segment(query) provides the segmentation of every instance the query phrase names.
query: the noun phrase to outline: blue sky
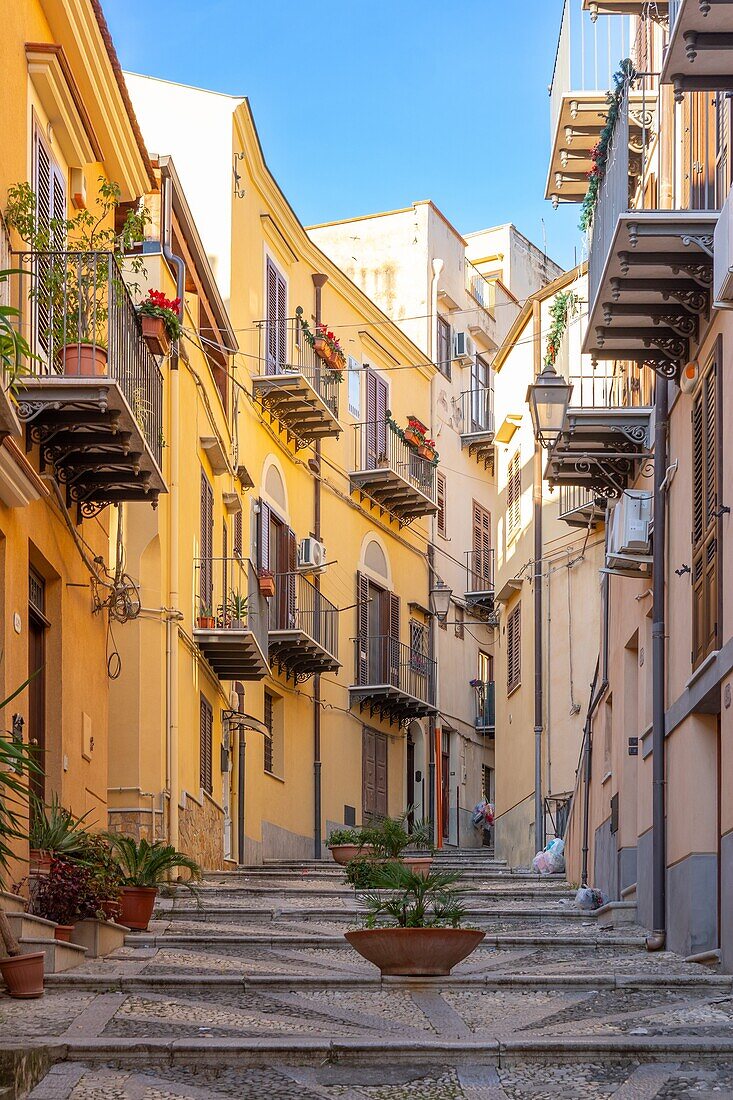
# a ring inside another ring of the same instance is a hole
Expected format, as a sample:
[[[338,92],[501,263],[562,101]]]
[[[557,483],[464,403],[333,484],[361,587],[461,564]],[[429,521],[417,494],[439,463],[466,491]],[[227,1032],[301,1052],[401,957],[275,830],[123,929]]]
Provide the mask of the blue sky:
[[[452,0],[267,0],[102,0],[123,67],[131,70],[250,98],[268,163],[302,221],[307,224],[404,206],[417,199],[432,198],[462,233],[511,220],[542,248],[544,236],[550,256],[569,267],[581,245],[577,205],[555,210],[543,199],[548,160],[549,112],[548,92],[563,0]]]

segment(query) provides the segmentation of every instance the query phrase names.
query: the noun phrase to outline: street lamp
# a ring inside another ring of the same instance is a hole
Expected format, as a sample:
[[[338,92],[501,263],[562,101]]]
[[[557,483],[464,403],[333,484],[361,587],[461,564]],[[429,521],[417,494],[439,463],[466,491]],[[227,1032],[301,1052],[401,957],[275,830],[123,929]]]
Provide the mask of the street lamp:
[[[556,442],[563,430],[565,418],[573,388],[562,376],[558,375],[553,366],[548,364],[537,377],[534,383],[528,387],[526,400],[529,406],[535,438],[544,447],[549,449]]]
[[[446,621],[450,607],[452,593],[452,589],[440,579],[436,579],[434,586],[429,590],[431,611],[442,624]]]

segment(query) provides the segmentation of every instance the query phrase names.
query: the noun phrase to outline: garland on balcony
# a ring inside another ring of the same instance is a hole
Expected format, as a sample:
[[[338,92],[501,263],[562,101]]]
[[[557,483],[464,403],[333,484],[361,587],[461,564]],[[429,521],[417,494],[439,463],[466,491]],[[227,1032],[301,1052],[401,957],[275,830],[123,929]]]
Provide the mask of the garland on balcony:
[[[591,227],[601,184],[606,172],[610,144],[620,109],[622,97],[625,89],[636,77],[636,71],[630,57],[620,62],[620,67],[613,75],[614,88],[606,94],[608,106],[605,123],[597,143],[591,151],[590,156],[592,167],[588,174],[588,188],[582,204],[579,226],[584,233]]]
[[[549,309],[551,324],[547,337],[545,357],[543,362],[545,367],[554,368],[561,342],[566,330],[570,318],[578,312],[580,304],[580,297],[574,292],[569,290],[557,294]]]

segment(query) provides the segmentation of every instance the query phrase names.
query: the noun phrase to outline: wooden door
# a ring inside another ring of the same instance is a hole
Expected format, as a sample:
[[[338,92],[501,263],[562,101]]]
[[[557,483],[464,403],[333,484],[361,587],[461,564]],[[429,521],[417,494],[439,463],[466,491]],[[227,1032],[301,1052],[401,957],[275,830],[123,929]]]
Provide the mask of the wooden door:
[[[449,836],[450,789],[450,775],[449,752],[443,749],[441,757],[441,797],[442,837],[447,840]]]
[[[46,710],[46,637],[47,621],[45,617],[45,587],[43,579],[32,570],[29,575],[29,623],[28,646],[28,674],[33,676],[28,687],[28,742],[39,770],[30,775],[30,787],[33,794],[42,801],[46,802],[48,794],[46,781],[47,761]]]
[[[362,741],[362,812],[364,822],[387,815],[387,740],[385,735],[364,726]]]

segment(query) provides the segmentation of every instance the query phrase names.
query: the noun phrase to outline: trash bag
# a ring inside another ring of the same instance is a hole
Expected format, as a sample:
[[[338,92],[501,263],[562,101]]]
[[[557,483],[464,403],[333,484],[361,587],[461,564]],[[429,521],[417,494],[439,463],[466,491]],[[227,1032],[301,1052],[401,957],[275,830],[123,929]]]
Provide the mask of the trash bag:
[[[544,850],[537,853],[532,862],[532,867],[535,872],[541,874],[550,874],[552,864],[549,854]]]
[[[482,801],[475,806],[472,815],[472,822],[475,828],[483,828],[485,820],[486,801]]]
[[[550,874],[561,873],[565,872],[564,849],[564,841],[560,838],[555,838],[549,841],[544,850],[536,854],[532,862],[532,867],[535,872],[541,874]]]
[[[581,910],[592,911],[601,907],[605,902],[605,898],[601,891],[596,889],[585,886],[581,886],[576,893],[575,900],[576,904]]]

